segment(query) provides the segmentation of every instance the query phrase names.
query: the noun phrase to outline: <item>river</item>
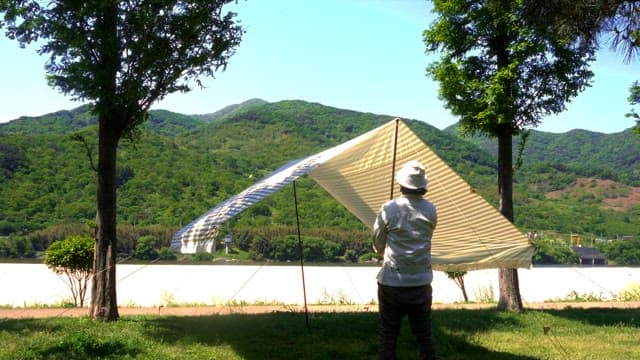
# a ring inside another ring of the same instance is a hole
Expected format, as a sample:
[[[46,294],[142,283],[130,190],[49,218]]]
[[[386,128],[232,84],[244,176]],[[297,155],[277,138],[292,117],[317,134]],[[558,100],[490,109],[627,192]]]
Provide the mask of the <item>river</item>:
[[[230,302],[253,304],[304,304],[301,267],[297,266],[269,265],[144,265],[122,264],[117,266],[117,293],[119,306],[157,306],[170,304],[189,305],[218,305]],[[581,297],[592,296],[602,300],[610,300],[626,289],[640,289],[640,267],[534,267],[529,269],[519,269],[520,289],[523,302],[528,303],[567,299],[573,293]],[[376,283],[375,278],[378,268],[373,266],[318,266],[304,265],[304,278],[308,304],[332,303],[366,304],[376,301]],[[60,304],[71,298],[70,291],[63,278],[55,274],[43,264],[28,264],[0,263],[0,306],[22,307]],[[498,298],[498,269],[470,271],[464,279],[470,301],[481,302]],[[436,270],[434,274],[433,289],[434,303],[454,303],[463,301],[461,289],[443,273]]]

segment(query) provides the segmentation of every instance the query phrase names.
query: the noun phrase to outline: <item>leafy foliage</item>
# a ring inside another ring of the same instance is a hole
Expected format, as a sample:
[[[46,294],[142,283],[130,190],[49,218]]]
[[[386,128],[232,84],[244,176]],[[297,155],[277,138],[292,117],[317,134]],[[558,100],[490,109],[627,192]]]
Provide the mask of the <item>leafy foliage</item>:
[[[75,306],[84,306],[84,303],[87,287],[92,274],[95,240],[89,236],[72,236],[63,240],[55,242],[47,248],[44,261],[48,268],[52,269],[56,274],[64,274],[67,278],[69,287],[71,291]]]
[[[619,265],[625,265],[630,266],[640,265],[640,239],[625,240],[620,240],[611,242],[602,247],[602,251],[609,261]]]
[[[358,257],[370,251],[370,241],[368,232],[360,232],[335,229],[323,229],[313,228],[304,230],[305,235],[301,237],[303,260],[314,262],[354,262],[358,261]],[[240,249],[249,252],[250,259],[259,260],[296,261],[300,259],[299,243],[295,227],[291,226],[236,229],[234,237]]]
[[[564,104],[588,85],[593,74],[586,65],[594,59],[595,47],[590,44],[578,47],[571,39],[558,37],[543,27],[532,26],[525,21],[522,15],[525,10],[524,1],[468,1],[442,0],[434,2],[434,12],[438,15],[431,27],[424,32],[424,40],[429,52],[441,51],[442,58],[428,68],[429,74],[440,83],[440,95],[454,114],[460,117],[460,125],[465,132],[472,134],[479,132],[494,136],[498,134],[498,124],[507,124],[514,135],[526,126],[538,124],[543,116],[564,110]]]
[[[638,55],[640,40],[639,23],[640,11],[635,1],[621,0],[594,0],[577,2],[570,0],[547,1],[529,0],[526,4],[526,9],[524,16],[529,23],[551,29],[561,37],[578,37],[583,42],[589,42],[598,46],[601,38],[609,38],[608,44],[613,48],[624,54],[624,60],[628,61]]]
[[[533,258],[532,260],[533,264],[544,265],[579,264],[579,257],[564,241],[540,239],[542,240],[534,240],[534,246],[535,248]]]
[[[141,237],[137,240],[136,247],[134,255],[135,258],[143,260],[155,260],[158,256],[158,252],[156,249],[158,246],[158,241],[155,237],[147,235]]]
[[[26,163],[26,153],[16,146],[8,143],[4,143],[0,143],[0,174],[2,178],[8,178],[12,177],[15,172]]]
[[[628,98],[629,103],[633,106],[640,104],[640,81],[635,81],[630,88],[630,94]],[[633,109],[625,116],[633,118],[636,122],[636,125],[634,131],[640,135],[640,115]]]
[[[0,257],[5,258],[30,258],[35,257],[36,254],[33,248],[33,243],[25,236],[10,236],[8,237],[0,238]]]
[[[571,0],[545,1],[534,0],[526,0],[524,17],[527,22],[537,26],[550,29],[561,37],[579,38],[582,43],[591,44],[599,47],[601,38],[608,38],[607,45],[623,54],[623,61],[628,62],[636,59],[640,52],[640,9],[636,1],[618,0],[596,0],[575,2]],[[637,79],[630,88],[629,104],[634,105],[638,104],[639,89]],[[639,121],[638,114],[633,109],[627,116]],[[640,128],[636,124],[635,132],[640,133]]]

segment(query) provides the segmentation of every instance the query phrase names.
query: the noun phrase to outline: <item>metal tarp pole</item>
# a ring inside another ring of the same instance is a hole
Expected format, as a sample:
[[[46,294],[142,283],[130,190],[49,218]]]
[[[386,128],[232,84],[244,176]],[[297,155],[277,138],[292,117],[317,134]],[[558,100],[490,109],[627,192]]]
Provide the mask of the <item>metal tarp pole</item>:
[[[395,122],[395,126],[394,141],[393,145],[392,164],[391,174],[390,189],[390,200],[392,200],[394,196],[394,179],[396,164],[396,155],[398,136],[399,123],[400,119],[396,117]]]
[[[294,179],[293,184],[294,200],[295,208],[296,220],[298,240],[300,259],[302,279],[303,292],[304,302],[305,315],[306,327],[309,328],[309,320],[307,303],[306,288],[304,271],[303,250],[300,227],[297,197],[296,188],[296,183]]]

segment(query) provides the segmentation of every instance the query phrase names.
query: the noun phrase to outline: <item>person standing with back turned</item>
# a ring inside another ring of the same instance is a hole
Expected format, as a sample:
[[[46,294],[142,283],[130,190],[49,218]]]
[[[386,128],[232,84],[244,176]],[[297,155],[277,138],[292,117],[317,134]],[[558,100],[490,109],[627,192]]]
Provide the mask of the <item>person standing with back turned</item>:
[[[397,172],[396,179],[400,186],[402,196],[384,203],[373,225],[373,245],[376,252],[384,254],[383,264],[377,276],[380,320],[379,348],[378,359],[396,359],[396,345],[403,317],[408,314],[410,326],[418,344],[420,353],[420,359],[435,359],[435,341],[432,334],[431,317],[432,293],[431,283],[433,278],[431,262],[431,238],[437,222],[436,207],[422,196],[427,192],[428,180],[423,166],[418,161],[409,161]]]

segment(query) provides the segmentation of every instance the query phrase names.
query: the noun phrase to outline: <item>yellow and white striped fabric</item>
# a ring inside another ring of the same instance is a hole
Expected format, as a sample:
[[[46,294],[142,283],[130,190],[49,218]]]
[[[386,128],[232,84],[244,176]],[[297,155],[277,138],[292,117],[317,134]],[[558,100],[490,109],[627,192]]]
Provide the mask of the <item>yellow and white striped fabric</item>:
[[[352,140],[297,162],[290,163],[246,190],[221,204],[177,233],[172,242],[172,247],[181,249],[182,253],[191,253],[203,247],[196,245],[209,239],[224,221],[278,189],[307,173],[336,199],[365,224],[371,227],[382,204],[394,196],[400,195],[399,187],[394,180],[394,174],[408,160],[419,160],[425,167],[429,181],[427,198],[436,205],[438,213],[438,224],[432,239],[432,261],[435,269],[446,271],[457,271],[490,268],[530,267],[533,248],[528,239],[493,207],[480,196],[459,176],[434,153],[398,118]]]
[[[491,205],[474,191],[471,187],[433,152],[401,121],[392,121],[364,135],[360,141],[311,171],[309,175],[364,223],[371,227],[380,208],[391,196],[391,183],[394,196],[399,196],[399,185],[393,181],[393,175],[406,161],[417,160],[424,165],[429,182],[426,198],[434,203],[438,212],[438,223],[432,239],[432,259],[435,269],[450,271],[489,268],[530,267],[533,248],[527,238],[510,222]],[[391,173],[395,146],[395,168]],[[396,123],[397,127],[397,144],[395,139]]]

